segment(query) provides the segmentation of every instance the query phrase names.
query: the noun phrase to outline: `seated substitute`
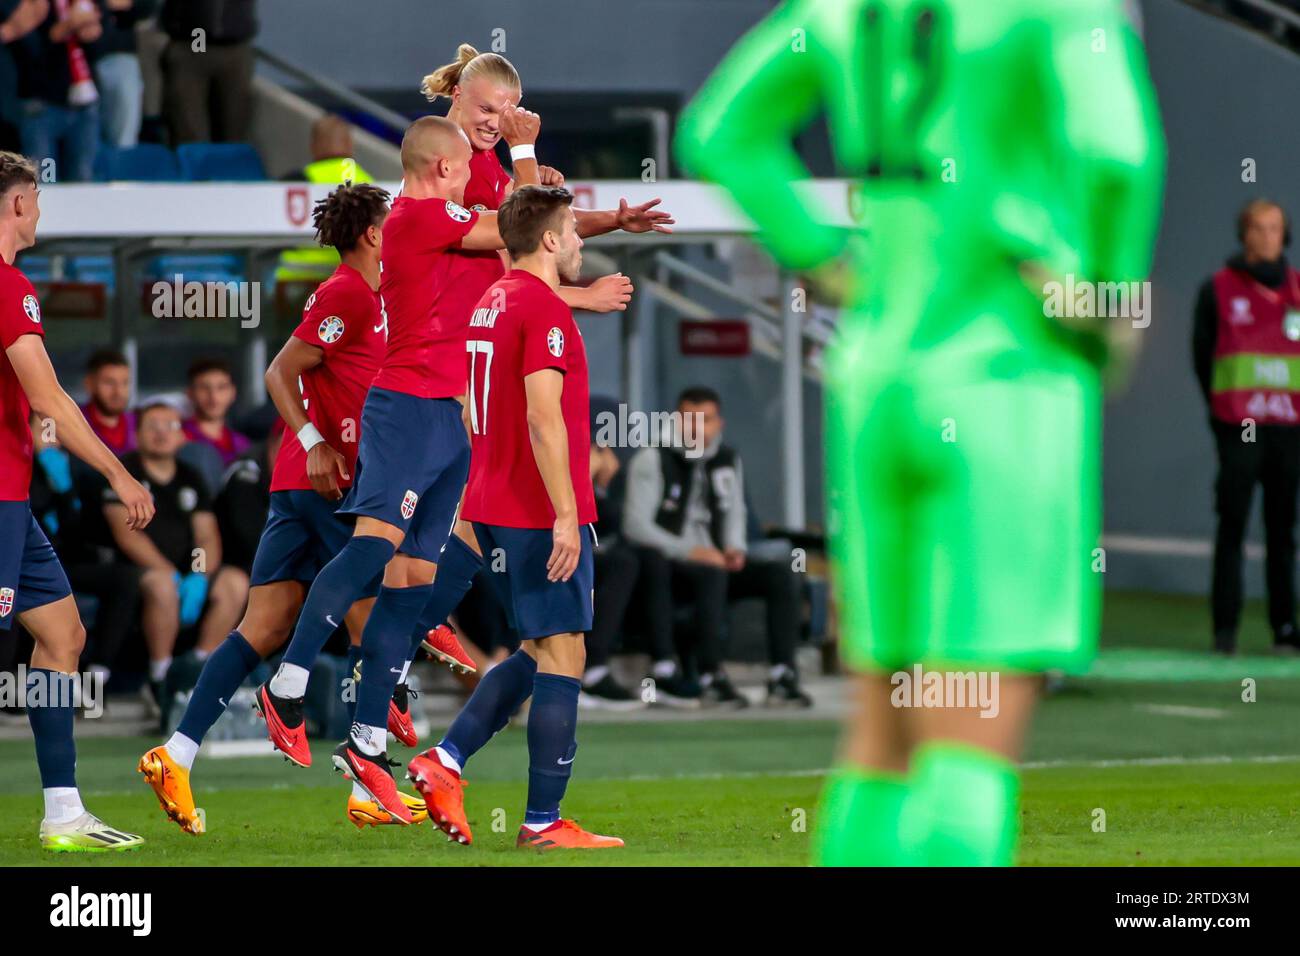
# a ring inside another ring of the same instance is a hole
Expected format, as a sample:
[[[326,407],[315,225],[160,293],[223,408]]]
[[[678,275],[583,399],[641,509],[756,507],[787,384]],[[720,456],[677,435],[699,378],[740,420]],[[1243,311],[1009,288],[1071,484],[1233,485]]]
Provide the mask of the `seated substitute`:
[[[678,411],[693,424],[677,447],[644,448],[630,462],[622,529],[628,540],[639,546],[647,621],[651,630],[656,685],[679,679],[672,661],[674,600],[692,600],[695,623],[691,648],[699,671],[704,703],[737,708],[747,706],[748,700],[737,691],[721,667],[728,602],[753,596],[765,601],[767,649],[771,665],[766,701],[769,706],[811,706],[811,699],[800,687],[793,657],[800,623],[799,580],[788,561],[747,559],[747,523],[742,462],[738,452],[724,443],[720,396],[710,388],[695,385],[680,393]]]
[[[126,524],[126,510],[110,488],[103,492],[103,514],[119,553],[145,571],[141,577],[143,613],[142,627],[148,651],[150,684],[156,695],[170,666],[180,629],[199,625],[196,653],[201,659],[218,646],[239,621],[248,593],[248,576],[237,568],[223,565],[221,540],[210,497],[199,474],[175,456],[184,440],[180,411],[169,402],[154,400],[138,410],[138,450],[123,457],[124,466],[155,498],[156,518],[144,532],[131,531]]]

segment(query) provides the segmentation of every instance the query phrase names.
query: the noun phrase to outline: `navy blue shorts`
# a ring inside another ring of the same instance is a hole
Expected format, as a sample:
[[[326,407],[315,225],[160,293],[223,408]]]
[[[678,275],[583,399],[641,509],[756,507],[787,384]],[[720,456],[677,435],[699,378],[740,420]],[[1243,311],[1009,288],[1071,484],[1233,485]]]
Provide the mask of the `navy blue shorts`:
[[[484,559],[484,572],[506,612],[509,624],[521,639],[534,639],[562,633],[590,632],[593,614],[594,563],[593,554],[594,531],[589,525],[580,529],[581,553],[577,567],[568,582],[550,582],[547,576],[547,564],[553,549],[552,529],[523,529],[474,523],[474,528]],[[493,571],[498,566],[496,549],[502,551],[503,571]]]
[[[462,406],[455,399],[426,399],[372,386],[363,407],[360,442],[354,483],[337,513],[376,518],[402,529],[406,534],[399,553],[436,563],[451,530],[468,474],[470,445],[462,419]]]
[[[67,577],[52,546],[31,511],[29,501],[0,501],[0,630],[8,630],[19,615],[29,610],[54,602],[72,593]]]
[[[286,580],[310,583],[324,566],[338,554],[352,534],[352,525],[335,514],[340,504],[309,490],[285,490],[272,493],[267,521],[258,544],[251,572],[251,585],[256,586]],[[382,580],[382,572],[372,581],[362,596],[375,597]]]

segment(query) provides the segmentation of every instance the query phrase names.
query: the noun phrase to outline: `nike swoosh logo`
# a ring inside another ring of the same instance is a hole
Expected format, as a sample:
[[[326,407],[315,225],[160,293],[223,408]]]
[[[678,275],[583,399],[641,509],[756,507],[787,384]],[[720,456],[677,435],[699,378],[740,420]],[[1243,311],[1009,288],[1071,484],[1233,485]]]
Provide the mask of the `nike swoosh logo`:
[[[327,614],[325,617],[326,622],[332,627],[336,628],[339,626],[333,619],[331,615]]]
[[[222,707],[229,707],[225,699],[219,696],[218,700]]]
[[[401,669],[395,668],[390,668],[390,673],[401,675]]]
[[[374,327],[373,330],[374,333],[378,333],[384,330],[385,325],[381,323],[380,325]]]
[[[564,759],[557,759],[557,763],[561,765],[567,765],[572,763],[575,758],[573,757],[566,760]]]

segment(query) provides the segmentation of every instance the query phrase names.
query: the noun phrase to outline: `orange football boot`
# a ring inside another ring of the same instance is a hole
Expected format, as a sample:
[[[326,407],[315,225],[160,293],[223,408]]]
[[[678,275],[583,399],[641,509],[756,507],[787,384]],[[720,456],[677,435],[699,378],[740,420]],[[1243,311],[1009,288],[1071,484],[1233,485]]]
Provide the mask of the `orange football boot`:
[[[574,820],[560,819],[544,830],[536,832],[522,825],[517,838],[517,848],[531,847],[540,850],[567,849],[602,849],[624,847],[624,842],[621,838],[598,835],[585,831]]]
[[[189,780],[189,772],[173,760],[165,747],[160,745],[149,750],[140,758],[137,768],[154,791],[165,814],[186,832],[195,835],[203,833],[205,829],[203,816],[195,807]]]

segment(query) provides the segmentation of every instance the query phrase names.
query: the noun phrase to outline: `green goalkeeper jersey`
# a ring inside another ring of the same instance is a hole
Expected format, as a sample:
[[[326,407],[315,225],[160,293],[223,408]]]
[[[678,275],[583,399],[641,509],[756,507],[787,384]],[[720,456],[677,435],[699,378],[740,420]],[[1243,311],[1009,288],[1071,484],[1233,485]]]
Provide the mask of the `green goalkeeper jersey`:
[[[850,245],[856,273],[851,305],[860,322],[889,316],[889,327],[876,330],[879,348],[901,352],[928,347],[952,336],[972,317],[971,303],[998,278],[1016,280],[1019,263],[1036,263],[1046,275],[1102,282],[1145,279],[1157,225],[1163,173],[1163,140],[1140,42],[1117,0],[793,0],[782,5],[738,43],[681,117],[676,146],[682,163],[693,174],[725,185],[757,227],[761,241],[788,268],[805,269],[827,261]],[[820,112],[825,112],[838,170],[863,187],[853,206],[864,235],[857,242],[795,188],[808,173],[792,147],[792,138]],[[1043,316],[1030,314],[1003,317],[1011,335],[1037,341]]]

